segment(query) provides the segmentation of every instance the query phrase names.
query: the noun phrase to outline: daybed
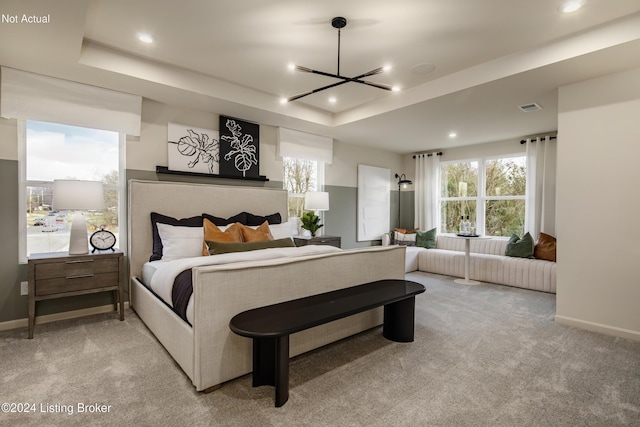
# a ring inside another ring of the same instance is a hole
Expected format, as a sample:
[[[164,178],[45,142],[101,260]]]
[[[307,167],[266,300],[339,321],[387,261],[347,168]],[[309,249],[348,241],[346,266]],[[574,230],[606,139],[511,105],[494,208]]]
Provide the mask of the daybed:
[[[212,389],[224,382],[251,372],[252,362],[251,340],[232,333],[229,328],[229,320],[236,314],[248,309],[383,279],[404,279],[404,247],[375,247],[344,251],[333,248],[335,252],[289,258],[196,267],[192,269],[194,308],[192,326],[181,318],[144,285],[139,278],[152,250],[151,212],[160,212],[180,219],[205,212],[222,217],[228,217],[243,211],[266,215],[278,212],[285,221],[287,217],[287,191],[264,188],[220,186],[131,180],[129,186],[128,254],[130,265],[130,305],[188,376],[198,391]],[[291,335],[290,357],[382,324],[382,309],[376,309]]]
[[[508,240],[501,238],[471,240],[470,250],[470,279],[480,281],[500,284],[552,293],[556,293],[556,263],[551,261],[537,259],[521,258],[505,256]],[[408,272],[417,270],[427,272],[458,277],[464,277],[465,248],[465,241],[451,236],[437,235],[436,249],[429,249],[413,246],[407,247],[405,270]]]

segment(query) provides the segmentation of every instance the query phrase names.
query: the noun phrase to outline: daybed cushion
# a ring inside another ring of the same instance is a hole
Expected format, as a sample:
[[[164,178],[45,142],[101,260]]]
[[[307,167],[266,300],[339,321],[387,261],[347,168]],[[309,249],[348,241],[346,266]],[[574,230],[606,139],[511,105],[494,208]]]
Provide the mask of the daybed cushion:
[[[421,247],[415,246],[406,246],[405,259],[405,273],[412,272],[418,270],[419,266],[419,261],[418,256],[421,251],[426,251],[427,249]]]
[[[474,280],[507,285],[553,293],[556,293],[556,263],[544,260],[510,257],[504,256],[508,240],[501,238],[485,239],[470,240],[470,278]],[[438,235],[436,249],[427,249],[418,248],[418,269],[422,271],[458,277],[464,277],[465,247],[465,240],[448,236]],[[411,256],[407,250],[407,260]]]

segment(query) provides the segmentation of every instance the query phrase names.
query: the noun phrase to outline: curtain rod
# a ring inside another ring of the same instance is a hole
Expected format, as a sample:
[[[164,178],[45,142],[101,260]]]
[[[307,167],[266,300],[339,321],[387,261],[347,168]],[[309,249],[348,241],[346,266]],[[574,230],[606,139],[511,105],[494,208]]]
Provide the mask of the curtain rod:
[[[435,155],[439,156],[443,155],[443,152],[435,152],[437,153],[433,153],[423,154],[425,153],[411,156],[414,160],[417,156],[421,156],[419,155],[430,157],[434,155],[432,154],[437,154]]]
[[[525,139],[521,140],[520,139],[520,144],[524,144],[528,141]],[[548,139],[553,140],[553,139],[557,139],[557,136],[551,136],[549,137],[548,138]],[[539,137],[542,138],[544,137]],[[529,138],[532,139],[534,138]],[[537,136],[536,138],[538,138]]]

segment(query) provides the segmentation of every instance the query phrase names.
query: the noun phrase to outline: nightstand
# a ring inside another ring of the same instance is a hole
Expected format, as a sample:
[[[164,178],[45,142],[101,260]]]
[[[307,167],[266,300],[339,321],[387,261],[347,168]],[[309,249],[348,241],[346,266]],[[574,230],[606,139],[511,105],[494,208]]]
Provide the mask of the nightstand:
[[[43,300],[103,292],[112,291],[114,298],[114,310],[118,311],[118,303],[120,310],[120,321],[124,320],[124,259],[122,251],[118,250],[113,251],[109,250],[92,254],[70,255],[66,252],[31,254],[28,258],[28,293],[29,305],[28,338],[32,340],[34,331],[36,302]]]
[[[329,245],[341,248],[341,236],[328,236],[324,235],[311,238],[299,237],[294,237],[294,241],[297,247],[303,246],[312,245]]]

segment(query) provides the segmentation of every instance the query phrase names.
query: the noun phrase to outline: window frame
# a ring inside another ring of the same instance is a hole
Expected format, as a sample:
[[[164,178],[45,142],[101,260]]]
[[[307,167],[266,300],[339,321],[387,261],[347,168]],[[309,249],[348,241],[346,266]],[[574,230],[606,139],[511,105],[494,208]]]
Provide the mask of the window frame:
[[[27,163],[27,119],[18,119],[17,124],[18,149],[19,194],[18,201],[18,223],[19,231],[18,236],[19,264],[26,264],[28,261],[27,250],[27,219],[24,213],[24,207],[27,201],[27,188],[31,186],[48,187],[53,187],[53,182],[45,181],[31,181],[26,179]],[[126,209],[126,134],[121,132],[111,131],[118,133],[118,184],[104,184],[105,190],[116,190],[118,195],[118,225],[119,231],[117,247],[126,255],[127,240]],[[68,126],[78,127],[74,125],[68,125]],[[57,124],[67,125],[64,123]],[[86,128],[86,126],[79,126]]]
[[[439,167],[439,180],[442,180],[442,167],[449,164],[478,162],[478,170],[477,195],[464,197],[441,197],[442,189],[440,184],[437,195],[438,215],[440,217],[442,210],[442,202],[451,201],[475,201],[476,205],[476,233],[482,235],[486,235],[486,202],[496,200],[525,200],[525,211],[524,224],[527,224],[527,194],[517,196],[488,196],[486,193],[486,167],[488,161],[515,158],[524,158],[526,167],[526,153],[512,153],[508,154],[469,158],[445,161],[440,162]],[[438,218],[438,232],[444,234],[455,234],[442,231],[442,225],[441,218]],[[493,238],[509,238],[509,236],[490,236]]]
[[[312,160],[286,156],[288,157],[283,157],[282,167],[283,175],[283,189],[288,191],[287,198],[289,202],[289,198],[297,198],[304,197],[304,194],[296,193],[289,192],[285,186],[286,180],[284,173],[285,158],[290,158],[298,160],[312,161],[316,163],[316,187],[315,191],[325,191],[325,183],[324,185],[325,177],[325,164],[327,163],[317,160]],[[324,223],[324,210],[316,213],[320,218],[322,223]]]

